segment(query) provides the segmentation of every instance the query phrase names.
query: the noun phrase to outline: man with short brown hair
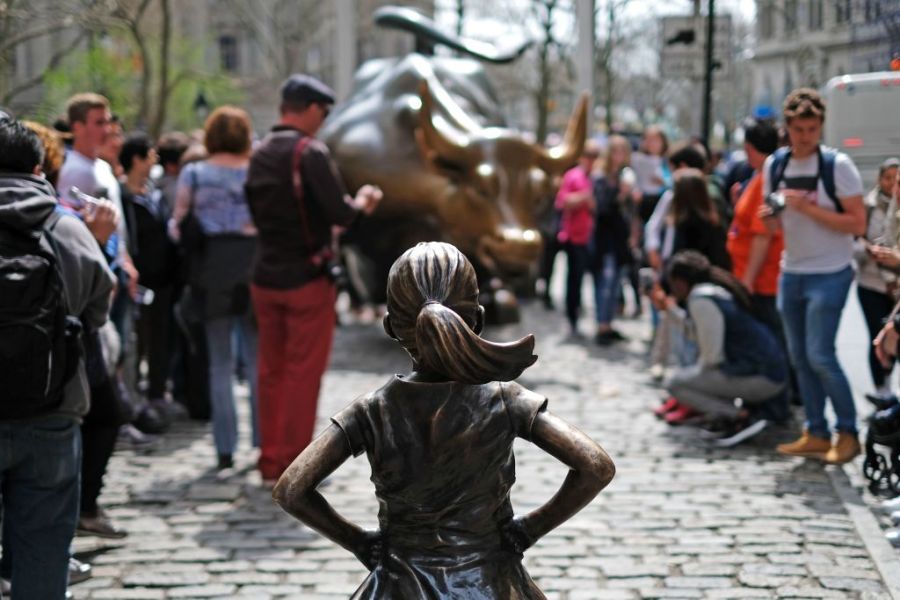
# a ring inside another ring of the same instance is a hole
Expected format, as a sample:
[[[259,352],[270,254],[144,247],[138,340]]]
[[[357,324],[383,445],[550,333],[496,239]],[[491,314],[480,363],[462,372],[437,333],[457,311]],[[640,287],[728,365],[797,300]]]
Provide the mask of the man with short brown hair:
[[[832,464],[843,464],[859,454],[855,404],[848,381],[835,353],[835,339],[839,322],[854,275],[853,264],[853,238],[866,232],[866,218],[860,174],[849,157],[820,144],[825,115],[825,106],[819,93],[809,88],[801,88],[789,93],[782,109],[791,146],[777,151],[766,160],[763,169],[763,192],[767,205],[767,226],[774,230],[778,225],[783,229],[785,244],[777,302],[806,415],[804,434],[792,443],[779,445],[777,449],[781,454],[816,458]],[[837,435],[833,441],[825,413],[826,398],[830,399],[837,418]]]
[[[110,265],[120,281],[120,287],[113,304],[111,320],[115,323],[124,347],[130,336],[131,299],[137,292],[137,273],[125,245],[127,236],[121,201],[120,186],[109,164],[98,157],[100,149],[107,141],[112,131],[112,117],[107,99],[93,92],[73,95],[66,104],[73,141],[60,172],[58,190],[62,204],[77,211],[85,209],[81,200],[70,193],[73,186],[90,195],[109,199],[116,207],[119,217],[119,224],[115,235],[107,239],[96,239],[111,260]],[[126,534],[110,522],[96,502],[102,488],[102,480],[114,449],[119,429],[118,407],[114,401],[101,401],[96,397],[82,427],[84,451],[82,466],[81,513],[78,526],[78,532],[109,537],[122,537]]]

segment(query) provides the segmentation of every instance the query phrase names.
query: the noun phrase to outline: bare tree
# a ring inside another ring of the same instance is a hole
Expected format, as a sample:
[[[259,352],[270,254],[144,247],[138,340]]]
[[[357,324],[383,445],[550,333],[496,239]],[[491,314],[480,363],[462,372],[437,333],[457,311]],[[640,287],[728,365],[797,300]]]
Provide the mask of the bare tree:
[[[159,68],[156,109],[154,118],[150,128],[150,134],[155,137],[161,133],[166,119],[168,101],[171,93],[178,82],[171,79],[170,72],[172,29],[170,0],[159,0],[161,13]]]
[[[572,8],[559,0],[534,0],[533,5],[533,12],[541,31],[538,50],[538,64],[539,80],[534,95],[537,116],[536,131],[536,139],[541,143],[547,138],[549,113],[551,109],[552,93],[556,81],[554,76],[557,71],[555,64],[566,57],[570,49],[561,40],[556,38],[557,20],[562,12]]]
[[[13,104],[18,96],[40,84],[43,76],[42,71],[23,81],[15,81],[13,70],[16,54],[21,46],[41,37],[59,34],[67,29],[78,28],[76,32],[50,55],[45,69],[55,68],[75,48],[85,39],[87,33],[100,19],[102,12],[95,2],[88,0],[58,0],[54,2],[44,2],[33,0],[5,0],[0,3],[0,104],[7,105]]]
[[[127,31],[139,54],[141,67],[138,99],[137,122],[143,124],[148,123],[150,102],[152,71],[152,59],[148,41],[142,25],[152,0],[141,0],[137,2],[125,0],[118,0],[110,13],[112,20],[111,24],[122,28]]]
[[[605,123],[608,131],[612,129],[614,118],[614,106],[617,96],[618,77],[616,59],[628,39],[627,33],[623,23],[622,13],[632,0],[604,0],[605,6],[601,6],[599,2],[595,7],[594,22],[603,21],[603,30],[602,35],[595,36],[595,47],[594,51],[595,63],[600,75],[595,95],[596,99],[601,97],[605,111]],[[599,19],[601,10],[604,14],[604,19]]]
[[[303,56],[306,44],[315,37],[323,24],[324,18],[322,2],[315,0],[259,0],[251,3],[246,0],[230,0],[228,5],[237,20],[250,34],[253,42],[259,49],[264,58],[262,66],[264,76],[273,81],[279,81],[305,67]]]

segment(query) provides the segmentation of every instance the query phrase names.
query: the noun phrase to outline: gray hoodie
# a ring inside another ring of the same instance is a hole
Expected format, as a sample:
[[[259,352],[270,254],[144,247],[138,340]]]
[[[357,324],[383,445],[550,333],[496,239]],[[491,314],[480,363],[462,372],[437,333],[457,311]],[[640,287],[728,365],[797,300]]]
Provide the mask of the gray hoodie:
[[[114,279],[94,237],[78,217],[65,213],[53,228],[52,235],[59,249],[59,262],[70,305],[69,313],[81,319],[84,329],[88,331],[95,330],[106,322]],[[52,186],[42,178],[24,174],[0,173],[0,226],[16,230],[37,229],[57,207],[56,194]],[[89,409],[89,390],[83,360],[75,376],[66,387],[63,402],[54,414],[73,418],[80,421]]]

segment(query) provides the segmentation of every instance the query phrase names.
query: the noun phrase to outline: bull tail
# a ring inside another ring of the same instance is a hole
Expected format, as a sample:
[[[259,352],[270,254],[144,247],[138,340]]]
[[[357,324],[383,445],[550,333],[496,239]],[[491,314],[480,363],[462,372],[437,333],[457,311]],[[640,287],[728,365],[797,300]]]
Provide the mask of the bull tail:
[[[461,38],[447,34],[439,30],[433,20],[412,9],[394,6],[386,6],[374,11],[374,22],[383,27],[403,30],[414,34],[416,38],[416,52],[432,56],[436,45],[440,44],[478,59],[497,64],[510,63],[521,57],[532,44],[533,40],[526,40],[516,47],[502,53],[492,44],[466,38]]]

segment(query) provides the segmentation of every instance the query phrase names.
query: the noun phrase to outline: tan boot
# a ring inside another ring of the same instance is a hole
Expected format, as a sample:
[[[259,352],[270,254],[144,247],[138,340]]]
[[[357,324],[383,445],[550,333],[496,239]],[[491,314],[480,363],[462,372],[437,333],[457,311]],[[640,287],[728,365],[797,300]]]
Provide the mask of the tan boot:
[[[805,457],[825,460],[826,455],[831,449],[831,440],[811,435],[808,431],[804,431],[801,437],[797,440],[791,443],[781,444],[776,447],[777,452],[784,455]]]
[[[836,440],[829,450],[825,457],[825,461],[829,463],[838,465],[846,463],[850,461],[861,453],[861,447],[856,435],[857,434],[838,432]]]

